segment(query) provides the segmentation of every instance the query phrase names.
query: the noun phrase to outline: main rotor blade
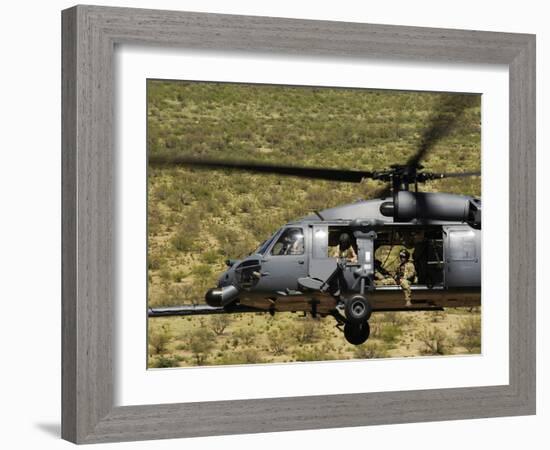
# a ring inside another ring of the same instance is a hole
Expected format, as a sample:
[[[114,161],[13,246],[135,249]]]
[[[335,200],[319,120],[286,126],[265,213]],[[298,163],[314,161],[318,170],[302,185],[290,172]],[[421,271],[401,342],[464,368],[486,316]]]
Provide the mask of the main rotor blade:
[[[376,173],[368,171],[359,171],[305,167],[284,166],[251,162],[231,161],[215,160],[180,157],[149,156],[149,164],[157,166],[168,165],[180,165],[205,169],[228,169],[242,171],[300,177],[304,178],[334,181],[359,183],[365,178],[371,178],[375,177]]]
[[[481,172],[479,171],[474,171],[470,172],[466,172],[446,173],[441,173],[435,174],[437,178],[455,178],[464,177],[477,176],[481,176]]]
[[[417,167],[420,162],[439,140],[448,135],[454,127],[457,121],[463,114],[466,109],[476,105],[479,100],[479,96],[470,94],[454,94],[456,95],[445,96],[437,107],[435,112],[429,120],[429,125],[422,135],[418,150],[415,155],[409,158],[406,165],[409,166]]]
[[[445,173],[429,172],[422,172],[418,174],[420,181],[431,180],[435,180],[449,178],[456,178],[476,176],[481,176],[481,171],[472,171],[470,172],[449,172]]]

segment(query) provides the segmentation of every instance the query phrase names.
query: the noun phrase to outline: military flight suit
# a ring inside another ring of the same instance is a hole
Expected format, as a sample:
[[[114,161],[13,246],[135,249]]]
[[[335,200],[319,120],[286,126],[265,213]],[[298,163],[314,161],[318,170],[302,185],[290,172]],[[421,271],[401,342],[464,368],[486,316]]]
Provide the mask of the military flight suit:
[[[395,285],[396,283],[390,273],[383,267],[381,262],[376,258],[374,266],[374,285]]]
[[[345,258],[346,259],[350,262],[357,262],[357,255],[355,251],[352,246],[345,250],[340,250],[340,246],[336,246],[334,247],[330,247],[329,250],[329,257],[337,258],[341,259]]]
[[[404,293],[406,304],[406,306],[411,306],[411,284],[414,280],[416,275],[414,264],[410,261],[407,261],[399,265],[395,278],[376,270],[374,274],[374,283],[379,286],[390,285],[399,285],[402,289]]]
[[[396,275],[396,279],[403,290],[406,302],[406,306],[411,306],[411,284],[414,280],[416,275],[415,267],[413,263],[407,260],[399,265]]]
[[[395,280],[395,279],[388,275],[385,275],[377,271],[375,271],[374,276],[374,281],[375,285],[395,285],[397,284]]]

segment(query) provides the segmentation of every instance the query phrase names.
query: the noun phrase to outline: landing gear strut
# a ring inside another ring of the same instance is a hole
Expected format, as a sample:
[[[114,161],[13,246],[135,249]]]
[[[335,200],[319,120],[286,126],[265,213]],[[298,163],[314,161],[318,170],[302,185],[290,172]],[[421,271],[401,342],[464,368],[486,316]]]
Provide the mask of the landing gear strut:
[[[356,324],[360,324],[368,321],[370,317],[372,312],[372,308],[369,302],[365,296],[361,294],[357,294],[345,300],[345,312],[347,321]]]

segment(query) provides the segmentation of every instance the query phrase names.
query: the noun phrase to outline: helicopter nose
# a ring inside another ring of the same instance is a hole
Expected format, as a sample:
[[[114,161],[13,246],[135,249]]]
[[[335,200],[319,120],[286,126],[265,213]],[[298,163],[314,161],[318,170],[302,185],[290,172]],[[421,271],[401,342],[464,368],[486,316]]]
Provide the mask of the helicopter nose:
[[[208,305],[214,307],[226,306],[237,298],[239,294],[239,290],[233,285],[230,285],[219,288],[213,288],[208,290],[205,296],[205,300]]]

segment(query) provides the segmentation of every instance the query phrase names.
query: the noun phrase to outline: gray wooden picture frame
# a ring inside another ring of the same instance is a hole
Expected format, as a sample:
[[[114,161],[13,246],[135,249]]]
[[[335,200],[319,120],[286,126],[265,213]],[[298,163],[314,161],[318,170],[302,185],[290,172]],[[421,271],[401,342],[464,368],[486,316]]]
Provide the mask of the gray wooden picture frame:
[[[535,41],[534,35],[258,17],[87,6],[78,6],[62,11],[62,403],[62,438],[78,443],[87,443],[358,426],[366,425],[535,414]],[[113,396],[114,233],[113,106],[114,99],[113,56],[115,45],[128,43],[196,49],[357,58],[373,57],[422,61],[503,64],[509,67],[510,105],[510,173],[509,384],[497,386],[315,396],[114,407]]]

